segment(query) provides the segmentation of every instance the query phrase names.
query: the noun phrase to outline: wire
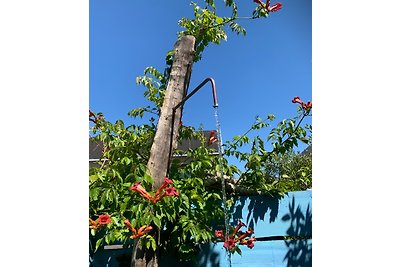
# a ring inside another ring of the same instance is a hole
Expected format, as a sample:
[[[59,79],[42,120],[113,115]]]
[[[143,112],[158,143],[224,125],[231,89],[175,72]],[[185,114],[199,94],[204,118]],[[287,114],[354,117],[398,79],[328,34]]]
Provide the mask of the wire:
[[[219,166],[220,170],[219,170],[221,181],[222,191],[223,207],[224,213],[225,235],[225,239],[229,238],[228,237],[229,221],[230,217],[227,208],[226,192],[225,181],[223,173],[223,165],[222,161],[223,157],[222,144],[222,139],[221,128],[219,120],[218,110],[218,106],[214,106],[215,113],[216,127],[218,139],[217,137],[219,160]],[[232,266],[231,255],[231,253],[229,249],[227,249],[228,258],[229,264],[230,267]],[[227,240],[224,241],[227,242]]]

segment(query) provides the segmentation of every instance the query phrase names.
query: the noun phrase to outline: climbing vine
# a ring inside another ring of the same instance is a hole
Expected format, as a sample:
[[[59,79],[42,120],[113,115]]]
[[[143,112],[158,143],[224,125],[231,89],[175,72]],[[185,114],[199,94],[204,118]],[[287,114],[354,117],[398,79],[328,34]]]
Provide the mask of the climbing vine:
[[[311,102],[303,103],[299,97],[295,97],[292,101],[294,105],[298,104],[297,114],[292,118],[281,121],[273,127],[275,118],[272,114],[263,119],[258,117],[246,133],[235,137],[223,145],[226,156],[232,156],[245,163],[243,171],[223,157],[221,165],[211,145],[216,139],[215,135],[207,139],[201,132],[188,125],[181,125],[178,140],[197,139],[202,143],[199,147],[185,151],[175,151],[177,155],[185,153],[186,160],[173,160],[170,172],[159,189],[152,191],[153,178],[148,175],[146,168],[159,114],[173,61],[174,51],[170,50],[166,56],[166,68],[162,72],[153,67],[146,68],[143,75],[136,79],[137,84],[145,86],[144,96],[150,101],[151,105],[132,109],[128,114],[134,118],[143,117],[145,113],[151,114],[147,123],[127,125],[120,119],[114,123],[109,122],[103,114],[90,111],[89,116],[94,140],[102,141],[103,147],[102,161],[95,167],[90,169],[89,180],[89,224],[91,236],[96,240],[95,249],[105,244],[121,243],[127,245],[139,240],[147,249],[174,252],[183,260],[191,258],[199,249],[202,244],[225,239],[224,247],[231,251],[240,253],[240,245],[246,245],[251,249],[256,241],[251,228],[241,233],[242,222],[234,222],[238,226],[229,233],[221,233],[224,217],[222,205],[221,184],[218,180],[218,174],[222,172],[227,178],[228,203],[232,204],[232,197],[242,194],[280,195],[293,190],[303,190],[311,187],[311,161],[305,156],[294,153],[294,148],[301,142],[307,144],[311,143],[311,126],[301,126],[304,118],[311,115],[312,106]],[[232,15],[228,17],[218,16],[216,6],[213,0],[205,0],[202,7],[198,3],[193,3],[193,18],[182,18],[178,23],[183,29],[178,36],[193,35],[196,39],[195,61],[201,60],[203,50],[211,44],[218,44],[227,38],[226,28],[235,33],[245,35],[247,31],[237,22],[242,19],[254,20],[268,17],[269,13],[277,11],[283,6],[279,3],[273,4],[256,1],[253,13],[248,17],[240,17],[237,2],[230,0],[223,1],[226,8],[230,8]],[[248,137],[249,132],[270,128],[269,136],[256,135],[252,138]],[[155,228],[160,229],[159,239],[155,239]],[[249,152],[243,149],[251,143]],[[272,148],[268,151],[267,142]]]

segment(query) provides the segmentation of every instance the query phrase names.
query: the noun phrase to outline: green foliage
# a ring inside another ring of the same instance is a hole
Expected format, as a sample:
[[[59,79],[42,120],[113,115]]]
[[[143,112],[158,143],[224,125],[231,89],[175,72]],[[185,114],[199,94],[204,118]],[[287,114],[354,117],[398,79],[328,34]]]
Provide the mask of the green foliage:
[[[144,75],[136,78],[136,83],[140,85],[144,85],[147,89],[144,94],[147,99],[155,104],[156,108],[153,108],[152,111],[155,109],[158,111],[162,104],[164,96],[164,92],[166,88],[166,82],[167,80],[164,74],[163,74],[153,67],[147,67],[144,71]]]
[[[227,142],[225,153],[228,156],[234,156],[240,161],[245,163],[245,171],[239,173],[239,178],[236,184],[242,186],[254,189],[268,195],[279,195],[291,191],[303,190],[311,188],[312,171],[311,164],[311,156],[301,156],[293,152],[300,142],[307,144],[311,144],[311,126],[306,125],[304,128],[300,125],[304,118],[311,115],[300,111],[300,114],[291,119],[284,119],[271,129],[266,140],[257,134],[252,140],[246,135],[234,137],[234,142]],[[247,135],[250,131],[259,130],[270,125],[257,117],[255,122],[246,133]],[[243,152],[241,148],[250,144],[250,151]],[[265,141],[270,141],[271,151],[267,150]],[[270,114],[267,119],[271,121],[275,118]]]
[[[226,176],[238,187],[261,192],[268,195],[282,194],[289,191],[311,188],[311,158],[293,153],[299,141],[307,144],[311,142],[311,126],[300,127],[301,122],[309,113],[301,113],[296,117],[279,122],[275,127],[271,129],[268,136],[260,135],[250,138],[248,133],[252,131],[264,131],[274,122],[275,116],[270,113],[265,120],[258,117],[247,132],[224,144],[225,156],[233,156],[244,163],[244,170],[229,164],[226,158],[220,159],[212,154],[212,150],[203,135],[189,126],[181,126],[179,132],[179,140],[190,139],[200,140],[202,145],[194,149],[184,152],[187,157],[183,160],[174,160],[170,169],[169,177],[179,193],[179,197],[166,197],[155,203],[150,202],[129,188],[135,183],[141,181],[141,185],[151,194],[153,179],[147,173],[147,162],[156,127],[155,123],[162,105],[171,67],[174,59],[174,50],[170,50],[166,57],[166,66],[163,73],[152,66],[145,69],[143,76],[137,77],[136,82],[146,88],[144,95],[151,104],[145,107],[133,108],[128,114],[135,118],[144,118],[145,113],[151,114],[149,121],[141,125],[126,125],[120,119],[114,123],[107,121],[101,113],[96,113],[102,119],[97,121],[92,128],[94,139],[102,142],[104,146],[102,163],[89,171],[89,216],[94,220],[102,214],[108,214],[112,219],[111,223],[97,230],[91,229],[90,234],[96,241],[95,249],[105,244],[121,243],[126,244],[132,243],[132,233],[123,223],[127,218],[135,229],[148,224],[160,230],[160,240],[156,239],[154,230],[140,237],[143,247],[154,250],[159,247],[161,251],[175,251],[181,259],[190,259],[199,249],[201,244],[214,241],[214,227],[223,225],[224,213],[222,206],[221,182],[213,182],[221,173]],[[184,29],[178,36],[193,35],[196,39],[195,61],[200,60],[204,49],[211,43],[218,44],[223,40],[227,40],[226,27],[236,33],[245,35],[246,31],[237,23],[238,19],[253,19],[267,17],[266,11],[256,6],[252,17],[238,17],[238,7],[235,1],[229,0],[224,1],[225,6],[233,11],[230,17],[218,16],[214,0],[205,0],[205,8],[193,3],[194,18],[183,18],[177,23]],[[228,204],[232,202],[235,192],[228,192]],[[266,142],[270,142],[271,150]],[[244,149],[250,145],[249,151]]]
[[[206,1],[206,7],[202,8],[197,4],[192,2],[194,13],[194,19],[182,18],[178,23],[184,30],[179,33],[179,36],[188,35],[193,35],[196,39],[196,47],[195,62],[201,59],[201,55],[204,50],[210,43],[219,44],[222,40],[226,41],[228,37],[223,27],[228,26],[234,33],[246,35],[246,30],[234,21],[237,19],[237,7],[235,1],[226,1],[226,5],[232,7],[232,17],[221,17],[216,14],[216,9],[213,1]]]
[[[218,177],[221,172],[228,177],[239,177],[234,182],[237,186],[261,192],[267,195],[281,195],[287,191],[304,190],[311,187],[312,168],[310,156],[299,155],[293,152],[294,147],[301,141],[309,143],[311,127],[301,127],[299,123],[304,119],[304,115],[282,121],[272,128],[267,138],[257,135],[251,139],[247,134],[251,131],[263,131],[270,126],[275,117],[271,113],[265,121],[258,117],[245,134],[236,137],[224,144],[226,156],[234,156],[245,163],[245,170],[240,170],[235,166],[229,164],[226,158],[222,158],[222,171],[219,157],[213,156],[214,150],[209,146],[203,135],[192,127],[182,126],[179,132],[179,140],[188,139],[200,140],[201,146],[187,151],[176,151],[177,155],[184,152],[187,157],[183,160],[173,160],[169,175],[180,195],[176,197],[165,198],[154,204],[129,189],[134,183],[141,181],[143,186],[150,192],[153,181],[147,174],[146,166],[151,144],[155,129],[152,123],[139,126],[133,125],[126,127],[122,121],[117,121],[113,124],[105,120],[94,126],[93,131],[100,133],[94,138],[103,141],[105,163],[97,168],[90,169],[89,179],[90,215],[93,219],[102,214],[109,214],[112,218],[112,223],[100,230],[101,236],[93,230],[91,234],[98,237],[96,246],[121,242],[127,244],[132,242],[129,237],[132,233],[124,226],[123,221],[128,218],[136,229],[144,225],[153,225],[161,230],[160,249],[164,251],[174,249],[182,259],[188,259],[200,249],[200,245],[214,240],[213,230],[215,226],[222,226],[224,216],[220,183],[209,183],[213,178]],[[151,249],[157,247],[156,239],[150,234],[141,238],[144,247]],[[228,201],[235,197],[235,192],[228,192]],[[266,141],[271,141],[272,150],[268,151]],[[251,147],[248,151],[242,151],[246,145]]]

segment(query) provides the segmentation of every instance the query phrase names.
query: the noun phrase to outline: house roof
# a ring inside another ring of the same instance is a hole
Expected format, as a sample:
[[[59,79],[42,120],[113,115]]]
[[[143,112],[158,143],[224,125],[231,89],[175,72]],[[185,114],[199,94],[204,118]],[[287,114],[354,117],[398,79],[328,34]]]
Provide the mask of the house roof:
[[[90,138],[89,143],[89,160],[93,161],[101,159],[102,155],[103,147],[104,147],[102,142],[101,141],[97,141]],[[179,143],[178,144],[177,150],[186,151],[190,149],[194,149],[200,146],[201,145],[201,141],[196,139],[186,139]],[[203,135],[205,136],[205,140],[209,140],[212,135],[216,135],[214,130],[210,130],[208,131],[202,131]],[[215,149],[215,151],[218,151],[218,146],[217,142],[210,142],[209,148]]]
[[[103,143],[100,141],[93,140],[91,137],[89,140],[89,159],[95,160],[99,160],[102,156],[103,147]]]
[[[312,155],[312,144],[310,144],[306,149],[301,152],[301,155]]]

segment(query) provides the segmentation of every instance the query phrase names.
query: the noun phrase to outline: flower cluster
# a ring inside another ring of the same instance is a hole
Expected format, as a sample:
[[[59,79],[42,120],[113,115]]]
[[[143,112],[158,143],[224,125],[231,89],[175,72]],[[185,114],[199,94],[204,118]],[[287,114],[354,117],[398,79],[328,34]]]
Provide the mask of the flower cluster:
[[[171,186],[172,182],[168,177],[164,177],[164,182],[161,186],[156,192],[154,196],[150,195],[143,186],[140,185],[141,181],[137,182],[129,189],[137,192],[152,203],[155,203],[163,198],[167,196],[179,196],[179,192],[177,191],[175,187]]]
[[[254,237],[249,237],[254,233],[253,229],[249,227],[247,231],[244,232],[239,230],[244,226],[247,227],[244,223],[239,220],[239,223],[231,235],[225,237],[223,231],[221,230],[216,230],[215,233],[216,238],[218,238],[224,240],[224,245],[223,245],[227,250],[231,251],[235,249],[237,243],[241,245],[247,245],[247,247],[251,249],[254,247],[254,243],[257,239]]]
[[[270,4],[270,0],[267,0],[265,4],[260,0],[254,0],[252,1],[258,4],[262,7],[268,12],[275,12],[281,9],[282,8],[282,4],[279,2],[276,3],[271,6]]]
[[[208,139],[207,144],[210,145],[216,142],[217,142],[218,138],[217,137],[217,132],[215,130],[211,130],[210,133],[210,135]]]
[[[292,103],[296,103],[300,104],[303,109],[304,110],[308,112],[311,110],[312,106],[312,102],[310,101],[309,101],[306,103],[305,103],[299,99],[301,98],[297,96],[292,100]]]
[[[104,120],[104,117],[102,115],[96,116],[89,108],[89,120],[96,124],[103,120]]]
[[[134,228],[128,219],[127,218],[124,222],[125,226],[133,233],[130,237],[131,239],[135,239],[140,237],[143,236],[149,232],[153,229],[152,226],[145,225],[141,227],[137,230]]]
[[[103,226],[108,224],[111,223],[111,219],[109,215],[107,214],[102,214],[104,215],[100,215],[96,221],[90,218],[89,219],[89,228],[92,229],[97,230],[103,227]]]

